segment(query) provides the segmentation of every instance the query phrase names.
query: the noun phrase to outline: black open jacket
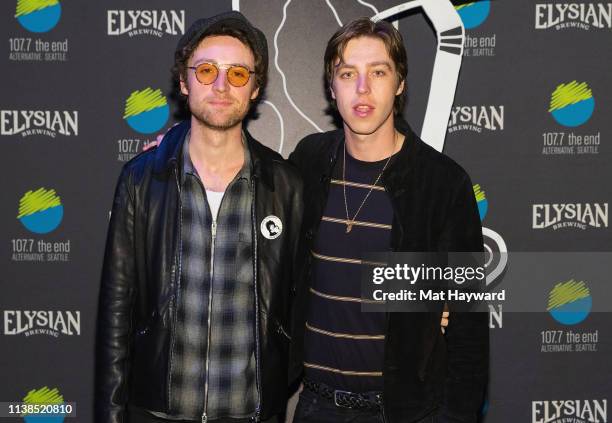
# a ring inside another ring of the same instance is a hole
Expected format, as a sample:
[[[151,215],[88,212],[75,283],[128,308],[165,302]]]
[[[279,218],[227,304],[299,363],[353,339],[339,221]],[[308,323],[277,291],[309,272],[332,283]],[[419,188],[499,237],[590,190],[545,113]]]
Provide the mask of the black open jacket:
[[[125,165],[116,188],[103,265],[97,324],[95,382],[95,422],[100,423],[128,422],[127,410],[129,406],[171,414],[177,411],[170,409],[170,369],[172,357],[172,344],[176,328],[177,295],[180,290],[180,252],[178,239],[180,232],[180,178],[182,166],[182,144],[189,127],[188,121],[170,129],[159,147],[138,156]],[[260,401],[259,418],[266,419],[285,410],[287,396],[287,359],[289,344],[290,299],[294,285],[296,255],[303,208],[302,185],[298,172],[276,153],[254,140],[247,133],[247,145],[251,155],[253,204],[251,212],[252,225],[256,327],[257,382]],[[261,221],[270,215],[278,216],[283,224],[282,234],[273,241],[262,236],[260,229]]]
[[[484,313],[453,313],[453,309],[445,336],[440,331],[440,313],[388,313],[385,343],[383,373],[384,381],[384,408],[386,420],[394,423],[416,421],[434,412],[439,422],[476,422],[483,398],[488,376],[488,315]],[[482,229],[470,178],[460,166],[419,139],[405,123],[396,122],[397,129],[406,136],[399,154],[383,174],[382,183],[390,198],[394,210],[390,250],[406,252],[475,252],[483,250]],[[342,154],[344,136],[342,130],[307,136],[298,145],[289,158],[300,169],[304,182],[305,211],[300,258],[304,260],[300,265],[301,280],[298,285],[293,308],[294,315],[289,374],[291,380],[297,380],[303,372],[303,344],[312,258],[310,254],[327,199],[332,171],[337,160]]]

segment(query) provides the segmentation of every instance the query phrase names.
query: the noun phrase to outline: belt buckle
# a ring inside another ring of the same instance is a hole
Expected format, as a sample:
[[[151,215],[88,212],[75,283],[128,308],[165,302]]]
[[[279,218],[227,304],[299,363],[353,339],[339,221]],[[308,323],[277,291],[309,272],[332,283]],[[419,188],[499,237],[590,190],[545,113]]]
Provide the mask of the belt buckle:
[[[381,393],[379,393],[375,395],[375,403],[378,408],[383,407],[383,394]]]
[[[339,407],[348,408],[354,408],[348,405],[339,404],[338,399],[338,394],[345,394],[348,396],[349,396],[353,393],[352,392],[340,390],[334,390],[334,404]]]

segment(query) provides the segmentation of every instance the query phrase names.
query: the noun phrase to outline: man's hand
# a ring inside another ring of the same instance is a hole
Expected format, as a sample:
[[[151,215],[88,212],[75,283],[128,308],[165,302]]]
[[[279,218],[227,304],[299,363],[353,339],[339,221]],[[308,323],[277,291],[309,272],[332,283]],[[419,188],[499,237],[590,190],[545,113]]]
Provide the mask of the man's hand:
[[[179,124],[175,123],[172,127],[168,128],[168,129],[165,133],[161,134],[161,133],[156,136],[156,140],[155,141],[151,141],[143,146],[143,152],[148,150],[157,146],[162,143],[163,138],[168,131],[173,127]]]
[[[449,311],[445,311],[442,313],[441,324],[441,329],[442,333],[445,333],[445,330],[448,325],[449,321]]]
[[[143,152],[153,148],[159,145],[162,141],[165,134],[158,134],[155,141],[151,141],[148,143],[143,145]]]

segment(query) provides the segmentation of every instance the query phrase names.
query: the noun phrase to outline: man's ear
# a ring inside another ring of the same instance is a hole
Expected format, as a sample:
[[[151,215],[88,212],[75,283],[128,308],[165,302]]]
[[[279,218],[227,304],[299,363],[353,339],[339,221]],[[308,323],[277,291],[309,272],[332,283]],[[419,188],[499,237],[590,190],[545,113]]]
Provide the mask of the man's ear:
[[[334,92],[333,88],[330,83],[330,87],[329,87],[331,98],[334,100],[336,100],[335,92]]]
[[[255,100],[259,94],[259,87],[258,87],[254,89],[250,97],[251,100]]]
[[[405,80],[402,80],[400,83],[396,92],[396,96],[402,94],[404,91],[405,84]]]
[[[189,94],[187,83],[184,80],[182,76],[181,76],[179,81],[180,85],[180,90],[183,95],[188,96]]]

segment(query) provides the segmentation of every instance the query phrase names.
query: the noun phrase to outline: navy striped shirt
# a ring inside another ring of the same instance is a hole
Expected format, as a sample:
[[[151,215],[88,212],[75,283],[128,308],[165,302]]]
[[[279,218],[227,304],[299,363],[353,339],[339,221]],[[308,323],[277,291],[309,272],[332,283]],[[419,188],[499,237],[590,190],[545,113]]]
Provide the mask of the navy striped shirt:
[[[390,245],[391,225],[393,214],[391,202],[380,182],[374,188],[356,217],[351,231],[347,233],[347,220],[344,199],[342,169],[344,160],[340,157],[335,166],[327,202],[313,249],[313,271],[305,335],[305,376],[312,380],[324,383],[336,389],[354,392],[383,391],[382,372],[384,348],[385,318],[384,313],[361,312],[361,276],[362,266],[358,265],[364,253],[388,251]],[[349,218],[352,219],[388,159],[376,162],[362,162],[346,153],[346,193]]]

